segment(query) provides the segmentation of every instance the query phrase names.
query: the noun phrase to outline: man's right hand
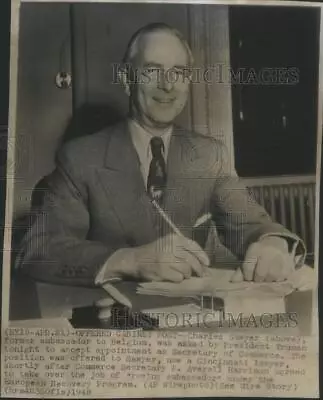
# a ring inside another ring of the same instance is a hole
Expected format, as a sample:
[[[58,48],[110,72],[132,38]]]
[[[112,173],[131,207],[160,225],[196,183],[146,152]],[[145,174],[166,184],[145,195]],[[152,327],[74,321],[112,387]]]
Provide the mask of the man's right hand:
[[[134,248],[128,250],[132,252],[133,258],[133,262],[125,272],[128,276],[139,280],[150,281],[163,281],[180,282],[192,276],[203,276],[207,267],[209,266],[209,258],[201,247],[195,242],[185,237],[181,237],[175,234],[170,234],[146,245],[141,246]]]
[[[202,276],[208,274],[209,258],[200,246],[195,242],[187,238],[172,234],[145,245],[133,248],[121,249],[111,258],[115,258],[109,268],[109,264],[106,265],[106,270],[102,277],[103,282],[110,279],[115,275],[122,279],[134,279],[144,281],[163,281],[180,282],[192,276]],[[111,307],[117,300],[110,297],[100,300],[96,305],[99,309],[99,319],[108,319],[111,315]],[[123,304],[120,300],[118,301]]]

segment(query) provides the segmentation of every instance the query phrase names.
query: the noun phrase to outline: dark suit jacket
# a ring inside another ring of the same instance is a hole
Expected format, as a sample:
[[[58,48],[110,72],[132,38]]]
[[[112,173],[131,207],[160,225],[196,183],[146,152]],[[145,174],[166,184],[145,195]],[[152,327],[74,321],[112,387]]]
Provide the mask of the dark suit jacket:
[[[36,279],[57,283],[79,285],[93,285],[95,277],[103,263],[118,249],[146,244],[167,233],[168,229],[154,209],[146,192],[138,158],[125,121],[93,135],[74,140],[63,147],[57,157],[57,168],[48,178],[48,190],[45,195],[43,207],[26,236],[18,260],[18,267]],[[167,163],[167,173],[168,179],[163,206],[174,222],[188,238],[192,236],[192,227],[199,216],[205,212],[211,212],[218,230],[223,231],[224,243],[238,258],[243,258],[248,245],[269,232],[294,239],[298,238],[280,225],[273,222],[265,211],[253,199],[237,178],[231,176],[225,146],[214,139],[175,127],[171,140]]]

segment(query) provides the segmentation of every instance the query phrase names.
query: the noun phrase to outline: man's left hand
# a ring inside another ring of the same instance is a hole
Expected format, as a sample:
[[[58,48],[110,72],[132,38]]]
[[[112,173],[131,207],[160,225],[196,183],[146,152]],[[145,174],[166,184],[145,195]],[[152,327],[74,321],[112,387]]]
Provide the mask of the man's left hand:
[[[250,245],[246,253],[242,267],[237,270],[233,276],[232,282],[237,282],[242,280],[259,282],[272,282],[283,281],[291,275],[295,268],[295,262],[288,250],[288,243],[283,237],[268,236],[261,239],[261,240]]]

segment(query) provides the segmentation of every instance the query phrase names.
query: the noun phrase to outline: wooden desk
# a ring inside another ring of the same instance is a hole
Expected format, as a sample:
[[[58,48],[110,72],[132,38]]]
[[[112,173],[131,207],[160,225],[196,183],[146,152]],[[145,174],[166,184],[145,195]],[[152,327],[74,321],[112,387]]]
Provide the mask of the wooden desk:
[[[32,327],[32,326],[61,327],[71,327],[67,319],[71,317],[71,308],[91,305],[96,301],[106,296],[105,290],[99,289],[94,289],[46,284],[25,281],[23,285],[22,281],[19,284],[24,286],[24,291],[20,292],[20,299],[16,298],[12,295],[11,320],[11,324],[17,326],[22,325]],[[203,329],[220,330],[221,332],[236,331],[243,333],[249,333],[283,335],[310,335],[312,323],[312,291],[306,291],[302,292],[296,291],[285,297],[285,305],[287,313],[297,313],[298,324],[296,327],[266,328],[256,327],[258,328],[220,327],[216,323]],[[191,330],[201,330],[201,326],[196,328],[188,328]],[[33,303],[29,302],[32,298]],[[17,282],[15,289],[17,289]]]

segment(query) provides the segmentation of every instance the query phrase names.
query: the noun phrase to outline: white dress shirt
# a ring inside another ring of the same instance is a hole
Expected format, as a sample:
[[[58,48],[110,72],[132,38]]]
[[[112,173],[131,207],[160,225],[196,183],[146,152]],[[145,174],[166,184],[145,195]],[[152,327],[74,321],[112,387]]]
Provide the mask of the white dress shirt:
[[[155,135],[142,127],[137,121],[130,119],[128,122],[129,126],[129,130],[134,147],[139,157],[140,167],[145,185],[147,188],[147,183],[150,165],[152,159],[152,155],[150,143],[151,140]],[[132,253],[130,249],[119,249],[109,257],[100,270],[95,280],[95,285],[102,285],[109,280],[114,278],[113,276],[109,276],[108,270],[117,265],[121,265],[123,263],[130,265],[132,261]],[[166,164],[172,132],[172,126],[159,136],[163,139],[164,146],[163,154]]]

